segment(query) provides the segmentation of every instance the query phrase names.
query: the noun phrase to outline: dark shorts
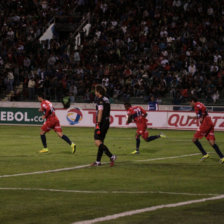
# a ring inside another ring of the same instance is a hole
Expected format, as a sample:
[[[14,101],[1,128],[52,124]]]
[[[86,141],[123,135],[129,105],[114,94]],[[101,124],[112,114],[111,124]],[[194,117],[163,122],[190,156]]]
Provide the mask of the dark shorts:
[[[106,134],[109,128],[110,123],[108,122],[110,121],[107,121],[100,124],[100,134],[99,136],[96,132],[96,130],[95,128],[94,135],[94,140],[99,140],[104,141]]]

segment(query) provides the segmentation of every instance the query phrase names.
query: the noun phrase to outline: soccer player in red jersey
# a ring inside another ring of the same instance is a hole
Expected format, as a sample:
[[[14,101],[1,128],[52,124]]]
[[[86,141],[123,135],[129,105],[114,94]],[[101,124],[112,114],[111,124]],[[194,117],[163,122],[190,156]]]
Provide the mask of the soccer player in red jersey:
[[[61,128],[59,120],[55,113],[55,110],[51,102],[47,100],[44,99],[42,93],[39,93],[38,96],[38,101],[42,102],[41,103],[41,108],[38,110],[44,114],[42,117],[45,121],[42,127],[41,126],[41,130],[40,134],[42,143],[44,148],[38,152],[43,153],[47,153],[48,151],[47,145],[46,138],[45,134],[51,130],[52,129],[56,132],[58,136],[64,140],[70,145],[72,149],[72,153],[75,153],[76,149],[76,144],[73,143],[67,136],[62,133],[62,128]]]
[[[218,155],[219,155],[220,159],[220,163],[224,163],[224,157],[218,146],[215,142],[214,128],[214,124],[211,119],[211,118],[208,114],[206,106],[203,103],[199,102],[198,101],[196,97],[191,97],[190,105],[192,106],[196,114],[196,116],[188,116],[189,119],[199,119],[200,125],[194,136],[192,140],[193,142],[198,148],[201,152],[203,156],[201,160],[204,160],[208,158],[209,156],[207,152],[206,152],[201,144],[198,139],[201,139],[202,137],[206,137],[206,138],[210,144],[215,150]]]
[[[156,139],[161,137],[165,138],[166,136],[162,134],[154,136],[148,136],[147,126],[147,122],[148,120],[146,119],[147,115],[146,111],[141,107],[139,106],[131,106],[131,104],[129,103],[125,103],[124,106],[127,111],[128,111],[127,115],[127,119],[126,124],[128,124],[132,122],[133,121],[135,122],[137,127],[136,136],[136,150],[131,153],[134,154],[139,154],[140,140],[140,136],[147,142],[149,142]]]

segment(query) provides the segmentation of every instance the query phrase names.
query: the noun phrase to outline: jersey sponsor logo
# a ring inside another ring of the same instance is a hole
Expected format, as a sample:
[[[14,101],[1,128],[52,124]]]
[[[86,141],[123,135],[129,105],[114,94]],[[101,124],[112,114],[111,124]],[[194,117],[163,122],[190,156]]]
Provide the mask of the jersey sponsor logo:
[[[78,108],[73,108],[67,111],[67,117],[66,115],[67,121],[68,121],[70,125],[74,125],[79,123],[83,118],[83,115],[80,109]]]

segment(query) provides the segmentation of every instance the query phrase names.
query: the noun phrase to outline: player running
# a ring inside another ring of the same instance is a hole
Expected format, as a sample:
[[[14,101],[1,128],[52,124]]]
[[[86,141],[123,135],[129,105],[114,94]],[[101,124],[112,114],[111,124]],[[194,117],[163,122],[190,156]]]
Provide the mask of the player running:
[[[101,164],[101,160],[103,153],[104,152],[110,159],[110,167],[114,166],[114,161],[116,160],[116,156],[112,154],[104,143],[104,140],[110,124],[110,104],[109,99],[105,96],[106,92],[105,88],[101,85],[96,85],[95,88],[95,94],[97,98],[96,105],[96,123],[94,135],[95,144],[98,148],[97,159],[96,157],[96,162],[92,163],[91,166],[100,166]]]
[[[203,137],[205,137],[213,148],[214,148],[217,154],[219,155],[220,159],[220,163],[224,163],[224,157],[218,146],[215,142],[214,128],[214,124],[211,119],[211,118],[208,114],[206,106],[203,103],[199,102],[198,101],[196,97],[191,97],[190,105],[193,107],[196,114],[196,116],[188,116],[189,119],[199,119],[200,125],[194,136],[192,140],[193,142],[198,148],[201,152],[203,156],[201,159],[202,161],[208,158],[209,156],[207,152],[206,152],[201,144],[198,139],[200,139]]]
[[[51,130],[52,128],[56,132],[58,136],[64,140],[70,145],[72,149],[72,153],[74,154],[76,150],[76,144],[73,143],[67,136],[62,133],[62,129],[60,125],[59,119],[57,117],[55,113],[55,110],[51,102],[47,100],[44,99],[42,93],[39,93],[38,96],[38,101],[42,102],[41,103],[41,108],[38,110],[44,114],[42,117],[45,121],[42,127],[41,126],[41,130],[40,134],[42,143],[44,148],[38,152],[43,153],[47,153],[48,151],[46,138],[45,134]]]
[[[147,115],[146,111],[140,106],[131,106],[131,104],[129,103],[125,103],[124,106],[127,111],[128,111],[127,115],[127,117],[128,115],[126,124],[128,124],[132,122],[133,121],[135,122],[137,127],[136,136],[136,150],[131,153],[132,154],[138,154],[140,153],[139,149],[140,145],[140,136],[147,142],[149,142],[156,139],[161,137],[163,138],[167,137],[166,136],[162,134],[148,137],[147,125],[147,121],[149,120],[146,119]]]

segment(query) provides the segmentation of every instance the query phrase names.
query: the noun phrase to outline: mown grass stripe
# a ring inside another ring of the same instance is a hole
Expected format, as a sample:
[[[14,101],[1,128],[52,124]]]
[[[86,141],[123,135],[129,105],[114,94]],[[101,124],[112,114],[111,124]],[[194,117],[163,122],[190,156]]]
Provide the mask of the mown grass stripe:
[[[96,218],[91,220],[87,220],[75,222],[71,223],[73,224],[92,224],[100,222],[114,220],[123,217],[130,216],[147,212],[155,211],[159,209],[168,208],[172,208],[199,203],[204,203],[202,202],[217,200],[224,199],[224,195],[220,195],[218,196],[212,197],[199,199],[195,200],[185,201],[176,203],[168,204],[164,204],[150,207],[141,209],[133,210],[115,214],[114,215],[110,215],[103,217]]]
[[[74,166],[76,167],[61,168],[52,170],[40,171],[30,172],[24,173],[12,174],[4,175],[0,175],[0,178],[14,177],[21,176],[33,175],[40,174],[49,173],[60,172],[74,170],[79,169],[86,168],[90,167],[90,164],[85,164],[87,165]],[[194,153],[196,154],[179,155],[180,156],[165,157],[155,158],[144,160],[136,160],[132,162],[139,162],[154,161],[159,160],[174,159],[178,158],[189,157],[197,155],[200,155],[200,153]],[[105,164],[107,163],[103,163],[101,164]]]

